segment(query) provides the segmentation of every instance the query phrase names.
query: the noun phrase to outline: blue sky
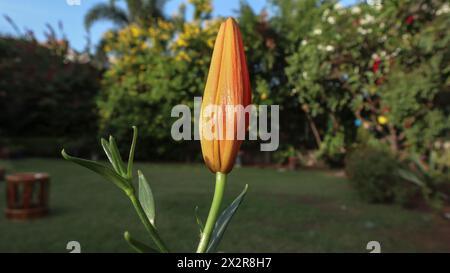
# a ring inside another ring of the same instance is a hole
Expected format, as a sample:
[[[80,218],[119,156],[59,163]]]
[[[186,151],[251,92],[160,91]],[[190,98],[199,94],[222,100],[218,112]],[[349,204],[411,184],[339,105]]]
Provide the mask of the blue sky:
[[[78,50],[83,49],[86,43],[86,32],[83,25],[83,19],[84,15],[91,7],[100,2],[105,2],[108,0],[79,0],[82,5],[69,5],[68,2],[75,0],[0,0],[0,33],[14,33],[12,28],[3,17],[5,14],[12,18],[22,31],[25,28],[31,29],[39,39],[42,39],[46,23],[50,23],[53,27],[57,29],[58,21],[62,22],[64,27],[64,31],[73,47]],[[215,15],[230,16],[234,15],[234,11],[238,8],[239,0],[213,0],[213,3]],[[101,22],[94,25],[91,31],[91,38],[94,44],[97,42],[103,32],[113,26],[109,23],[105,22]],[[169,0],[165,8],[166,14],[170,15],[177,11],[179,4],[188,0]],[[258,11],[265,7],[267,2],[266,0],[247,0],[254,10]],[[345,5],[356,1],[354,0],[345,0],[340,1]]]

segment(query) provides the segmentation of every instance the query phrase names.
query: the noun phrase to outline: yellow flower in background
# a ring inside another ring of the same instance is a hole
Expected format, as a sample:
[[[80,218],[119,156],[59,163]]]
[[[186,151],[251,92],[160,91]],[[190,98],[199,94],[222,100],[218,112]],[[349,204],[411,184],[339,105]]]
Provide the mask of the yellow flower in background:
[[[108,52],[112,51],[111,45],[110,47],[107,43],[103,48],[103,50],[106,52]]]
[[[209,48],[213,48],[214,46],[214,40],[215,39],[211,38],[207,40],[207,44]]]
[[[158,31],[158,30],[153,27],[151,27],[148,29],[148,33],[150,37],[157,37],[159,32]]]
[[[137,37],[141,36],[142,32],[141,28],[136,25],[133,25],[129,26],[129,29],[133,38],[139,38]]]
[[[180,37],[176,42],[176,46],[179,47],[186,47],[188,46],[188,42]]]
[[[201,30],[199,24],[194,22],[195,23],[188,23],[184,24],[184,31],[181,35],[182,37],[183,35],[185,39],[188,39],[193,38],[199,34],[200,34]]]
[[[212,8],[211,1],[209,0],[189,0],[188,2],[193,5],[197,10],[198,13],[208,14],[212,12]]]
[[[143,50],[144,50],[148,48],[148,46],[146,42],[145,42],[143,43],[142,43],[140,47],[142,51]]]
[[[172,31],[174,27],[174,25],[170,22],[160,19],[158,19],[157,24],[159,29],[166,31]]]
[[[162,41],[166,41],[170,39],[170,36],[166,33],[162,33],[159,35],[159,39]]]
[[[184,51],[181,51],[177,54],[176,59],[178,61],[186,61],[190,62],[191,61],[191,57]]]
[[[106,33],[105,31],[104,38],[110,40],[108,39],[113,39],[114,37],[114,33],[111,31],[107,31]]]
[[[377,120],[379,124],[384,125],[388,123],[388,118],[382,115],[380,116],[378,116]]]

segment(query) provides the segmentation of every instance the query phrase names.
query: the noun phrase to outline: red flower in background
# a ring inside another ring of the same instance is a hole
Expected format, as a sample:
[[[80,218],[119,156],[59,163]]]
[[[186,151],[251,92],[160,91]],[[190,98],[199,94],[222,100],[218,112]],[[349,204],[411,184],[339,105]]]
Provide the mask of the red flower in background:
[[[413,24],[415,20],[415,19],[414,15],[411,15],[407,17],[405,21],[406,24],[409,25]]]
[[[372,68],[374,73],[377,73],[379,71],[381,63],[381,59],[377,57],[375,60]]]

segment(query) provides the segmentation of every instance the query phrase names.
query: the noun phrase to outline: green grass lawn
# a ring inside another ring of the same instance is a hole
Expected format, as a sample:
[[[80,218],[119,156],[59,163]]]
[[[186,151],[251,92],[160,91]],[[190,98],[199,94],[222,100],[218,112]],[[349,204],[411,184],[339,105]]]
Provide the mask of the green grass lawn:
[[[383,252],[450,251],[450,223],[429,212],[406,210],[396,206],[370,205],[359,201],[346,179],[337,177],[330,172],[309,171],[285,172],[268,169],[244,168],[236,169],[231,173],[224,200],[227,205],[249,183],[249,190],[246,198],[230,225],[219,248],[223,252],[366,252],[367,241],[380,241]],[[44,171],[50,173],[52,178],[50,203],[51,213],[49,217],[31,222],[13,222],[0,215],[0,252],[67,252],[65,248],[68,241],[80,241],[83,252],[130,252],[129,248],[121,236],[127,229],[137,238],[149,241],[145,232],[128,200],[116,187],[92,173],[74,164],[62,160],[31,159],[14,161],[1,161],[0,165],[5,166],[11,171]],[[157,209],[156,226],[173,252],[190,252],[194,250],[198,241],[198,230],[194,216],[194,208],[198,204],[202,218],[206,216],[212,196],[214,176],[202,165],[170,164],[137,164],[147,177],[155,195]],[[0,207],[5,208],[5,183],[0,181]]]

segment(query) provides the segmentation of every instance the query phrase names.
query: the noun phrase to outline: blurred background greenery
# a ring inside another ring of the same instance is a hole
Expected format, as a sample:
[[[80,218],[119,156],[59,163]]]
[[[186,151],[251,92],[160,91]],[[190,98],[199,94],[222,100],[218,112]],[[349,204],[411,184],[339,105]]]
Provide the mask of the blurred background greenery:
[[[370,241],[380,241],[383,252],[450,252],[449,222],[422,210],[405,210],[398,206],[364,203],[349,187],[348,181],[336,172],[308,171],[282,172],[270,169],[248,168],[236,168],[230,175],[224,203],[229,204],[242,190],[245,184],[249,183],[249,190],[245,200],[233,219],[218,250],[228,252],[368,252],[365,245]],[[51,212],[49,217],[31,222],[11,222],[0,215],[0,251],[15,252],[68,252],[65,245],[72,240],[80,242],[82,252],[132,252],[121,235],[128,229],[134,237],[150,244],[150,240],[127,198],[117,188],[94,173],[66,161],[50,159],[29,159],[14,162],[9,168],[15,171],[45,171],[52,174],[50,204]],[[199,215],[204,219],[207,214],[213,190],[212,175],[201,164],[136,164],[144,172],[154,192],[156,204],[156,224],[162,236],[173,252],[193,252],[198,242],[199,232],[194,213],[195,206],[199,205]],[[0,189],[0,196],[5,196],[3,185]]]

